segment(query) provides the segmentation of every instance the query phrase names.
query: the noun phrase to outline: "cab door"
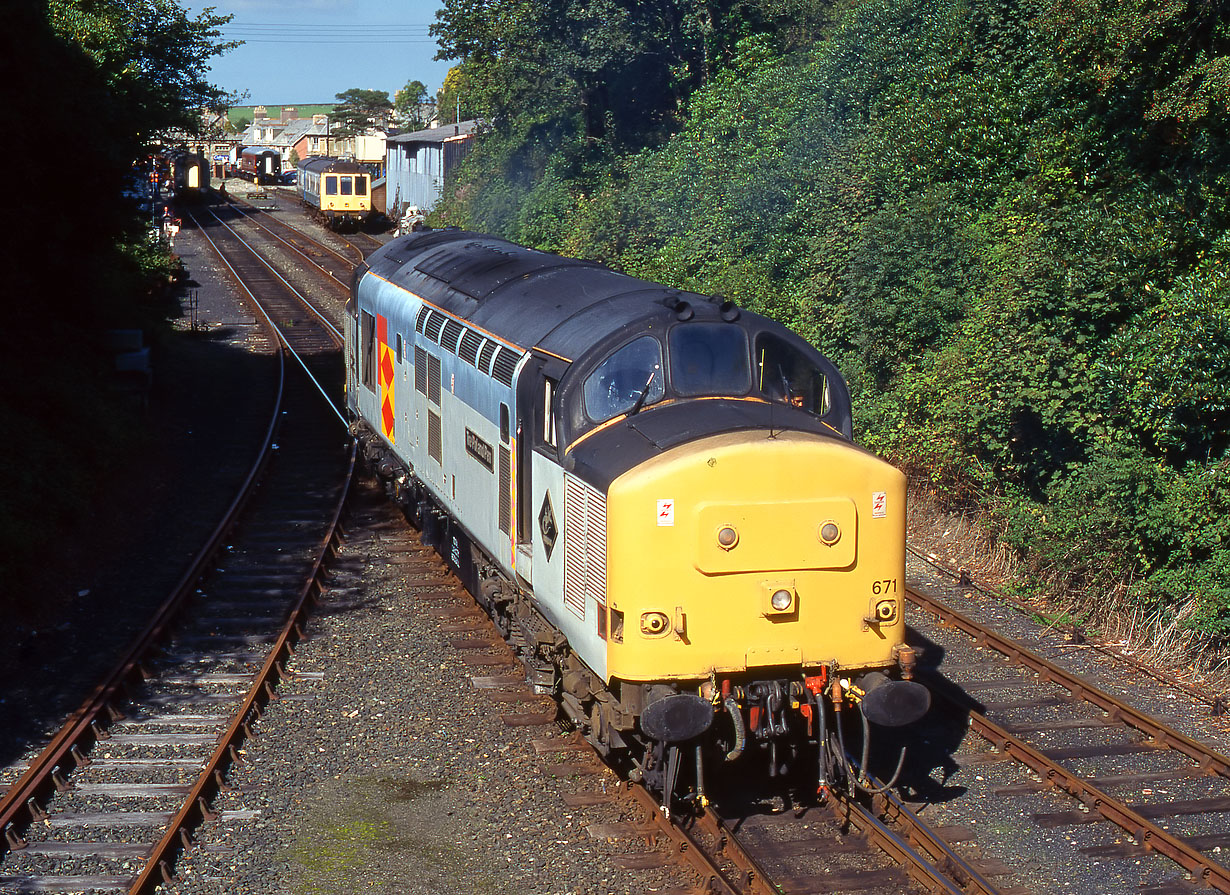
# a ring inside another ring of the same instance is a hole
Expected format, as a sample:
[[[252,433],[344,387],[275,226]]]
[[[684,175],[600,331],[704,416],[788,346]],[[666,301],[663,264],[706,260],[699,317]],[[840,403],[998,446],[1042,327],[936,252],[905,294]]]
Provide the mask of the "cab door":
[[[552,356],[535,353],[523,368],[518,382],[517,509],[517,573],[532,589],[549,618],[553,618],[562,602],[563,578],[562,523],[563,501],[563,471],[559,463],[559,412],[558,385],[568,366],[566,362]]]

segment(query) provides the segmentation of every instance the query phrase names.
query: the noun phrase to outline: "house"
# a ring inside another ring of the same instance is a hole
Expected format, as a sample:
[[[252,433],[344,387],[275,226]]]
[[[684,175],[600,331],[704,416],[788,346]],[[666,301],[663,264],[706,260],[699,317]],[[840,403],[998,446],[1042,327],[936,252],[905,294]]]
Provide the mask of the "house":
[[[477,130],[482,122],[470,120],[455,124],[421,130],[389,137],[386,150],[387,176],[385,210],[390,219],[399,221],[407,207],[415,206],[425,212],[430,210],[439,200],[456,167],[470,151]]]

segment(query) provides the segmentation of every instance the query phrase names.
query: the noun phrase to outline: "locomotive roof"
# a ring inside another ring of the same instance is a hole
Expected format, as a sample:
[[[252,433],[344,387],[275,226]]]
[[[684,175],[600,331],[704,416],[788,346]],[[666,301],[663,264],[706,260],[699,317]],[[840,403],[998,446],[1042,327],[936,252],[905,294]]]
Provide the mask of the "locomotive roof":
[[[266,146],[251,146],[243,147],[240,151],[241,155],[263,155],[267,153],[271,153],[277,155],[281,154],[278,149]]]
[[[410,235],[390,242],[370,256],[365,265],[374,274],[412,292],[433,305],[526,349],[535,347],[572,361],[605,336],[662,309],[649,303],[668,294],[686,295],[661,285],[639,280],[598,264],[527,248],[493,237],[459,230],[434,230]]]
[[[368,174],[367,169],[352,161],[331,157],[310,157],[299,162],[297,167],[302,170],[319,173]]]

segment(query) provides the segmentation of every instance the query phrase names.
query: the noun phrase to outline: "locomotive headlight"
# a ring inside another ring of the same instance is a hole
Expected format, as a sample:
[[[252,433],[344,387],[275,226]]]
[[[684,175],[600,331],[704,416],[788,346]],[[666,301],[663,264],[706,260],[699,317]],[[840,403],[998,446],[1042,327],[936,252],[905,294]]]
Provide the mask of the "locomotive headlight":
[[[762,581],[761,600],[760,605],[762,614],[767,618],[773,621],[785,621],[797,618],[798,608],[798,595],[793,580]]]
[[[841,534],[840,528],[836,522],[829,520],[821,524],[818,534],[821,542],[828,546],[832,546],[840,540]]]
[[[718,530],[717,537],[717,541],[720,548],[728,551],[734,548],[739,542],[739,535],[737,529],[730,525],[725,525]]]
[[[655,611],[643,612],[640,621],[641,632],[646,635],[653,636],[663,634],[670,626],[670,617],[664,613]]]

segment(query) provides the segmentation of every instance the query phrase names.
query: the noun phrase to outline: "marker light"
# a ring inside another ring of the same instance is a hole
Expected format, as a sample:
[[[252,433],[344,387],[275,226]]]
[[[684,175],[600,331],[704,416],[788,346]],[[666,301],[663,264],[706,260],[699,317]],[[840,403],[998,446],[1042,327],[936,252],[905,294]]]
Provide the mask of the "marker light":
[[[819,533],[820,540],[826,545],[831,546],[838,542],[841,536],[841,532],[839,527],[834,521],[826,521],[820,526]]]
[[[784,589],[778,589],[772,595],[770,601],[772,608],[777,611],[783,612],[790,608],[793,599],[793,595],[791,591]]]
[[[652,635],[659,635],[666,631],[670,624],[670,619],[664,612],[646,612],[641,615],[640,626],[643,634]]]
[[[720,547],[725,550],[731,550],[738,544],[739,538],[737,530],[732,526],[727,525],[720,528],[717,534],[717,540]]]

